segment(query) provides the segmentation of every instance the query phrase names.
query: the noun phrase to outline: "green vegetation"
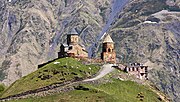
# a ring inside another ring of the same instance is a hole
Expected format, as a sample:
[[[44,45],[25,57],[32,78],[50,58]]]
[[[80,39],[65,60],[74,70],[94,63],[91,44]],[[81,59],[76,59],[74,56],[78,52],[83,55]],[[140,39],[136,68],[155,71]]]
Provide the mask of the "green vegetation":
[[[112,81],[105,84],[96,85],[86,84],[82,84],[74,88],[77,90],[75,90],[70,92],[52,95],[52,96],[41,97],[24,99],[18,100],[13,100],[9,102],[137,102],[141,101],[146,102],[160,102],[157,95],[150,90],[149,88],[131,81],[122,81],[114,79]]]
[[[5,89],[4,85],[1,85],[0,83],[0,95]]]
[[[31,97],[24,99],[12,100],[9,102],[137,102],[141,101],[146,102],[160,102],[161,100],[157,94],[153,92],[150,88],[131,81],[123,81],[111,77],[118,75],[125,72],[122,72],[117,70],[105,76],[103,80],[109,80],[109,82],[105,82],[97,84],[92,84],[80,83],[82,84],[75,86],[70,86],[75,88],[75,90],[69,92],[59,93],[43,97]],[[6,90],[3,93],[2,97],[6,97],[7,96],[17,94],[26,91],[35,89],[55,83],[60,82],[70,81],[71,80],[80,78],[86,78],[93,75],[93,74],[97,73],[100,68],[101,67],[99,67],[95,65],[85,65],[78,61],[72,58],[62,58],[48,64],[44,66],[37,71],[24,77],[17,81]]]
[[[39,88],[55,83],[59,83],[69,81],[76,79],[80,79],[89,77],[97,73],[100,68],[101,67],[99,67],[95,65],[85,65],[75,59],[71,58],[61,58],[63,59],[58,59],[53,62],[46,65],[34,72],[24,77],[12,84],[9,88],[4,91],[1,97],[6,97],[10,95],[13,95],[21,93],[29,90],[33,90]]]
[[[114,79],[111,83],[103,84],[99,86],[95,85],[97,86],[87,86],[93,89],[95,89],[103,92],[108,94],[108,95],[114,99],[118,102],[122,101],[123,102],[134,102],[142,100],[145,102],[158,102],[158,96],[149,89],[149,88],[131,81],[122,81]]]

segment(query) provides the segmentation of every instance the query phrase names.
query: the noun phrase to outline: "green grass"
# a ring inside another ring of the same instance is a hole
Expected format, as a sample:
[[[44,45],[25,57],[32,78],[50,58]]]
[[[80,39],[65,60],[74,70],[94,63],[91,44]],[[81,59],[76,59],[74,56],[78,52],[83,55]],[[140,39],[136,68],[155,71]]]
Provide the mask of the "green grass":
[[[138,84],[138,83],[130,81],[121,81],[117,79],[111,78],[115,75],[122,73],[121,71],[115,71],[109,74],[104,77],[105,80],[112,80],[109,82],[104,82],[100,84],[81,84],[77,86],[74,86],[75,90],[68,92],[57,93],[55,94],[43,97],[32,97],[24,99],[12,100],[9,102],[140,102],[140,100],[144,102],[161,102],[158,98],[160,97],[159,96],[146,86]],[[61,63],[55,65],[53,61],[52,63],[48,64],[37,71],[24,77],[17,81],[6,90],[5,89],[3,96],[1,97],[5,97],[11,95],[12,95],[26,91],[42,87],[53,83],[62,82],[74,79],[75,77],[84,78],[92,75],[96,73],[101,68],[95,65],[84,65],[80,62],[72,58],[62,58],[64,59],[59,59],[54,62],[59,62]],[[48,75],[53,77],[48,78],[44,80],[43,77]],[[66,73],[67,74],[62,74],[62,73]]]
[[[139,98],[137,98],[139,93],[142,93],[143,97],[144,95],[143,101],[146,102],[158,102],[158,96],[147,87],[143,86],[131,81],[127,81],[113,80],[113,82],[105,84],[103,84],[99,86],[88,86],[91,88],[96,89],[102,91],[106,93],[115,99],[119,102],[121,100],[123,102],[137,102],[141,99]]]
[[[79,85],[81,86],[80,88],[76,88],[76,90],[70,92],[52,95],[51,96],[31,98],[24,99],[18,100],[13,100],[9,102],[140,102],[140,99],[142,98],[138,98],[138,94],[141,93],[143,94],[141,94],[144,98],[143,97],[143,102],[161,102],[158,100],[158,96],[149,89],[149,88],[131,81],[122,81],[114,79],[112,80],[114,81],[105,84],[95,85],[87,84],[83,84]]]
[[[5,86],[0,84],[0,94],[5,90]]]
[[[13,95],[21,93],[29,90],[33,90],[39,88],[55,83],[69,81],[78,78],[85,78],[91,76],[96,73],[97,73],[100,68],[101,67],[99,67],[95,65],[85,65],[75,59],[71,58],[61,58],[63,59],[58,59],[53,62],[46,65],[34,72],[20,79],[15,82],[8,88],[4,91],[1,97],[6,97],[10,95]],[[61,62],[58,64],[54,64],[54,62]]]

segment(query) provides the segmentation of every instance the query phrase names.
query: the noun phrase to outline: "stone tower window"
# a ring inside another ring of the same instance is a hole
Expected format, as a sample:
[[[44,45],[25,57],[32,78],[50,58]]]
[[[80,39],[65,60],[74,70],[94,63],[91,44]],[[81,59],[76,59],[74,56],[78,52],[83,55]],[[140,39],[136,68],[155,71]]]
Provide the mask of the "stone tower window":
[[[111,52],[111,49],[109,47],[108,52]]]

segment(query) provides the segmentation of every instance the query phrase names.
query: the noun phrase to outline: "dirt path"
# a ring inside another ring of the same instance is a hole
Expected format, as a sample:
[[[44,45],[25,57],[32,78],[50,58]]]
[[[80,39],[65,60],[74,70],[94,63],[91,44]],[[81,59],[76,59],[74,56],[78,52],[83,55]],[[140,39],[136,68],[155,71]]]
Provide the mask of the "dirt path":
[[[112,66],[115,64],[104,64],[102,67],[102,68],[96,77],[89,79],[83,80],[86,81],[93,81],[99,79],[103,77],[114,70],[114,68]]]

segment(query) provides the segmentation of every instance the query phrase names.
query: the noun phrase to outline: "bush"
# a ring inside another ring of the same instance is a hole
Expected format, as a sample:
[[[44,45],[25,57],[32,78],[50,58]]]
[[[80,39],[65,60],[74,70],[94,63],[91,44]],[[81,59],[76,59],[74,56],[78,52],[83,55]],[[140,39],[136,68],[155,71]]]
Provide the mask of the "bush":
[[[4,91],[5,87],[2,85],[0,85],[0,93]]]

